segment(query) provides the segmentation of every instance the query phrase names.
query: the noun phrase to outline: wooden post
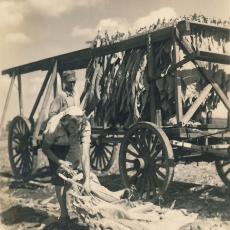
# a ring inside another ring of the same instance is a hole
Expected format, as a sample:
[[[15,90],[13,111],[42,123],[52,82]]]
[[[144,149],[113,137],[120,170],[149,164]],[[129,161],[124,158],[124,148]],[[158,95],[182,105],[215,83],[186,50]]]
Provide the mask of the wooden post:
[[[3,110],[0,124],[0,131],[2,130],[4,121],[5,120],[5,116],[8,108],[9,102],[12,92],[13,86],[15,79],[15,75],[14,73],[12,77],[11,75],[11,80],[9,88],[6,99]]]
[[[57,76],[54,82],[53,89],[53,97],[55,98],[57,94]]]
[[[23,109],[24,110],[23,106],[23,102],[22,89],[21,76],[19,73],[17,77],[18,81],[18,87],[19,101],[19,106],[20,114],[22,117],[24,113]]]
[[[151,36],[149,33],[148,38],[147,46],[148,56],[148,77],[150,88],[150,113],[151,121],[155,123],[156,123],[156,106],[156,84],[154,80],[155,76],[154,75],[154,66],[153,49]]]
[[[175,100],[176,112],[177,124],[180,124],[182,120],[183,116],[182,98],[182,94],[181,79],[178,75],[177,72],[177,70],[175,70]],[[174,33],[173,34],[173,63],[174,65],[179,62],[179,48],[176,43],[176,41]]]
[[[52,68],[50,68],[47,73],[45,78],[43,82],[38,95],[35,102],[29,117],[29,120],[32,121],[33,119],[33,117],[35,113],[41,98],[44,92],[50,77],[52,70]]]
[[[160,128],[162,125],[162,118],[161,111],[162,110],[158,109],[156,111],[156,123]]]
[[[37,140],[41,126],[42,123],[44,118],[46,108],[49,100],[53,85],[57,75],[57,61],[55,61],[53,68],[52,74],[49,82],[47,90],[45,96],[40,113],[37,121],[33,135],[33,138],[32,143],[33,147],[36,147],[37,145]]]

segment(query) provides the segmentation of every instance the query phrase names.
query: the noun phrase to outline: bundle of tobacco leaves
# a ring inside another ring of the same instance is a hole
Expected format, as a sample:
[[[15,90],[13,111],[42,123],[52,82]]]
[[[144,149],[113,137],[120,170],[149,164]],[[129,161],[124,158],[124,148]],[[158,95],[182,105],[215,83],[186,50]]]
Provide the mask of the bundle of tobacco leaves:
[[[86,81],[84,90],[81,96],[81,101],[84,101],[84,108],[88,114],[93,112],[96,124],[101,125],[106,124],[110,126],[127,126],[140,120],[150,120],[150,86],[148,74],[147,52],[146,47],[142,47],[121,52],[92,59],[89,64],[86,71]],[[154,69],[156,89],[155,95],[158,108],[161,110],[164,122],[174,115],[176,111],[175,100],[175,73],[169,70],[173,62],[173,44],[171,40],[164,40],[153,44],[153,54],[156,64]],[[199,29],[193,29],[189,35],[184,35],[184,38],[194,51],[201,50],[219,53],[230,53],[230,47],[229,34],[225,32],[221,32],[212,27],[199,27]],[[196,99],[201,91],[207,84],[203,77],[199,73],[194,65],[185,65],[176,72],[182,78],[183,106],[183,111],[186,112]],[[156,24],[152,24],[149,29],[141,28],[136,35],[155,31],[170,26],[175,25],[181,20],[186,20],[211,25],[217,25],[223,27],[229,26],[229,22],[208,18],[202,15],[196,15],[169,20],[159,19]],[[223,65],[214,63],[204,63],[204,67],[207,74],[211,74],[213,78],[225,92],[230,91],[230,78]],[[106,31],[104,36],[98,34],[92,44],[92,48],[103,46],[118,42],[131,36],[120,32],[110,37]],[[206,112],[215,109],[220,101],[219,97],[212,89],[209,95],[200,108],[200,110]],[[184,58],[185,54],[180,49],[180,61]]]

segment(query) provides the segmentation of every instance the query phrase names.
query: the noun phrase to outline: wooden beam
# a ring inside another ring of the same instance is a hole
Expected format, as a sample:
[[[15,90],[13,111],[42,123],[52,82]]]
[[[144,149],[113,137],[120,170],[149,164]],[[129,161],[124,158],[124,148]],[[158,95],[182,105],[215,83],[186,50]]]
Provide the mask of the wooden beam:
[[[229,144],[221,145],[222,144],[216,145],[200,145],[192,144],[187,142],[174,140],[169,141],[171,142],[172,146],[175,146],[180,147],[185,149],[189,149],[201,152],[203,154],[213,154],[216,156],[227,158],[229,158],[228,147],[229,149]]]
[[[223,92],[219,85],[208,75],[205,73],[204,68],[202,62],[195,60],[191,61],[194,63],[200,73],[207,81],[207,82],[211,83],[212,86],[217,94],[220,98],[223,103],[228,110],[229,112],[230,110],[230,102],[227,97]],[[176,30],[176,36],[177,40],[180,45],[180,46],[185,52],[189,54],[193,53],[193,50],[188,42],[186,42],[184,38],[180,36],[180,34],[178,30]]]
[[[156,107],[157,109],[156,102],[156,83],[154,79],[155,78],[156,78],[154,71],[155,67],[154,62],[155,61],[153,57],[153,47],[151,35],[149,35],[147,41],[147,45],[148,57],[147,55],[148,61],[148,77],[150,89],[150,118],[152,122],[156,123]]]
[[[41,126],[42,123],[44,119],[45,111],[47,107],[50,96],[54,82],[56,78],[57,74],[57,61],[55,61],[52,72],[50,80],[48,86],[44,99],[40,113],[38,117],[38,118],[33,135],[33,138],[32,143],[35,148],[37,145],[37,140]]]
[[[177,68],[174,73],[175,77],[175,100],[176,112],[177,124],[179,125],[181,122],[183,117],[183,113],[182,96],[182,91],[181,78],[179,75],[178,77]],[[176,42],[175,34],[173,32],[173,64],[176,65],[179,61],[179,48]]]
[[[2,75],[11,73],[15,71],[20,74],[24,74],[35,71],[42,70],[48,70],[51,65],[52,67],[52,61],[57,59],[58,63],[58,70],[75,69],[86,68],[91,58],[93,58],[115,53],[135,48],[142,47],[146,46],[146,39],[148,36],[148,34],[151,36],[152,42],[156,42],[171,38],[170,37],[172,32],[175,28],[174,26],[169,26],[171,27],[163,28],[153,32],[144,34],[127,39],[119,42],[104,46],[92,49],[88,48],[68,53],[48,58],[33,62],[23,65],[18,66],[8,69],[2,71]]]
[[[192,117],[197,110],[201,104],[205,99],[208,95],[211,89],[212,89],[212,85],[210,84],[208,84],[202,91],[199,96],[192,105],[183,117],[182,121],[182,125],[185,126]]]
[[[23,109],[24,110],[23,106],[23,102],[22,89],[21,76],[19,73],[17,77],[18,81],[18,88],[19,102],[19,106],[20,114],[22,117],[24,113]]]
[[[218,32],[227,34],[228,38],[230,38],[230,28],[228,27],[223,27],[221,26],[204,23],[200,23],[193,21],[184,20],[179,22],[178,21],[177,27],[181,34],[183,34],[192,33],[190,32],[198,29],[202,30],[206,30],[210,32]]]
[[[37,97],[32,109],[30,114],[29,119],[32,123],[33,120],[33,117],[35,113],[41,98],[44,92],[50,77],[51,73],[52,73],[52,69],[50,68],[46,75],[46,76],[43,82]]]
[[[226,64],[230,64],[230,55],[228,54],[222,54],[213,52],[203,51],[196,51],[194,57],[192,57],[196,60],[211,62],[215,63]]]
[[[90,59],[95,57],[102,56],[126,50],[140,47],[145,46],[146,42],[146,38],[149,34],[141,34],[122,41],[105,46],[93,49],[89,48],[84,49],[60,55],[55,56],[38,61],[27,64],[14,67],[2,71],[2,75],[7,74],[12,75],[13,72],[24,74],[35,71],[40,70],[48,70],[54,59],[58,61],[59,65],[58,66],[61,70],[86,68]],[[206,30],[210,32],[215,31],[219,31],[225,34],[229,37],[230,33],[230,29],[214,25],[205,24],[183,20],[183,21],[178,22],[177,27],[181,34],[189,33],[196,29],[201,29]],[[149,33],[151,36],[153,43],[167,39],[171,37],[172,32],[175,28],[175,26],[169,26]]]
[[[0,125],[0,131],[2,131],[3,126],[5,119],[6,114],[8,107],[10,99],[12,92],[13,86],[15,79],[15,74],[13,74],[13,77],[12,75],[11,80],[7,95],[6,99],[2,113],[2,115]]]

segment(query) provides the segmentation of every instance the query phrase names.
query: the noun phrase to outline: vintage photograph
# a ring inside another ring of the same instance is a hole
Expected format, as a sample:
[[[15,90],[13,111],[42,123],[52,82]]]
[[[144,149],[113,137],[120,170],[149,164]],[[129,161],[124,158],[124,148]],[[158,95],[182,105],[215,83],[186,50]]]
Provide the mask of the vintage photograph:
[[[230,0],[125,0],[0,0],[0,205],[0,230],[22,230],[26,229],[39,230],[175,230],[230,230]]]

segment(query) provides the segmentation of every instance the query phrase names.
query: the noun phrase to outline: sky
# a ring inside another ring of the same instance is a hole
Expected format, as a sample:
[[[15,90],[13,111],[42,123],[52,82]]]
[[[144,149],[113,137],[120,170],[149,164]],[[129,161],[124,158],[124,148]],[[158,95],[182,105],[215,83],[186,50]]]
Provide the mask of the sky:
[[[196,13],[201,13],[207,16],[224,19],[229,19],[230,13],[230,0],[143,0],[118,0],[114,1],[110,0],[0,0],[0,71],[7,68],[27,63],[59,54],[65,53],[84,48],[88,46],[86,42],[92,40],[96,35],[98,30],[107,30],[112,33],[116,31],[134,31],[138,28],[150,24],[159,17],[171,18]],[[28,116],[37,94],[42,80],[45,75],[44,71],[22,76],[23,80],[23,95],[25,102],[25,115]],[[9,78],[6,76],[0,76],[0,116],[1,116],[9,84]],[[18,113],[18,107],[17,84],[15,83],[14,88],[7,115],[7,119],[10,119]],[[78,75],[79,80],[77,86],[79,91],[82,91],[84,71],[80,71]]]

